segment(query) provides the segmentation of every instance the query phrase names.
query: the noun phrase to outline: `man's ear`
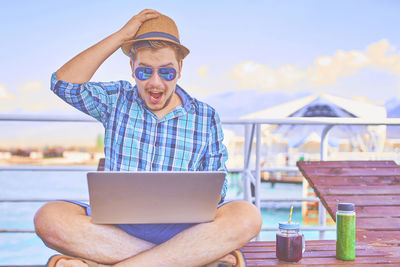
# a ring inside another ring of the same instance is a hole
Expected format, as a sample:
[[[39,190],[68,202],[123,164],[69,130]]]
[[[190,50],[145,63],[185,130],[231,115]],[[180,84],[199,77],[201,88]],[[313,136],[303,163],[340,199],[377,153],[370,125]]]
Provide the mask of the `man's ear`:
[[[181,76],[181,73],[183,65],[183,60],[180,60],[179,65],[179,69],[178,78],[182,77]]]
[[[134,64],[131,58],[130,63],[130,64],[132,72],[132,76],[134,79],[134,71],[133,64]]]

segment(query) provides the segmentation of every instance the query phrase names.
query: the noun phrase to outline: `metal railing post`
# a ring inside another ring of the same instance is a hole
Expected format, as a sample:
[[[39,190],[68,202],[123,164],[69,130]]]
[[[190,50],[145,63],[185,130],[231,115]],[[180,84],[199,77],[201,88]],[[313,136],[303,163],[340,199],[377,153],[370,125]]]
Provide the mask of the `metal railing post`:
[[[328,156],[328,138],[327,138],[329,131],[333,126],[334,125],[328,125],[324,127],[324,128],[321,135],[320,152],[320,161],[327,160]],[[326,209],[321,201],[318,202],[319,220],[319,227],[324,228],[326,227]],[[325,239],[325,232],[324,230],[320,230],[319,235],[319,239],[321,240]]]
[[[326,227],[326,210],[321,201],[318,202],[319,218],[319,227],[324,228]],[[320,230],[319,234],[319,238],[320,240],[324,240],[325,238],[325,232],[324,230]]]
[[[248,144],[250,137],[250,125],[248,124],[244,124],[244,168],[242,172],[243,182],[243,191],[244,195],[243,196],[245,201],[251,202],[251,195],[250,178],[248,175],[249,168],[248,165],[248,158],[249,149]]]
[[[245,176],[244,185],[245,186],[244,191],[247,191],[245,196],[245,200],[249,201],[247,202],[252,202],[252,193],[251,191],[252,177],[250,169],[250,164],[254,134],[255,130],[255,124],[251,124],[251,132],[250,129],[250,125],[246,123],[245,130],[245,137],[244,144],[245,148],[244,163],[244,178]]]
[[[320,160],[323,161],[327,159],[328,155],[328,139],[327,137],[330,130],[334,125],[328,125],[324,127],[322,132],[321,134],[320,151]]]
[[[257,123],[256,128],[256,174],[255,193],[255,205],[260,211],[261,213],[260,196],[261,176],[261,125]],[[256,238],[256,240],[260,240],[260,234],[258,234]]]

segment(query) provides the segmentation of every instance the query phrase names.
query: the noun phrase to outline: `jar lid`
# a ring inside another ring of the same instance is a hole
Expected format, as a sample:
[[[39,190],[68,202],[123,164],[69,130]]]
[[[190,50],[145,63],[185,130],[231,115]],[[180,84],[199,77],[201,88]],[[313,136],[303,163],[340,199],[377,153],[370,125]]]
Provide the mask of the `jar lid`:
[[[299,223],[293,222],[290,223],[286,222],[280,222],[279,224],[279,228],[282,229],[299,229],[300,226]]]
[[[355,209],[355,205],[352,203],[339,203],[338,206],[338,210],[341,211],[354,211]]]

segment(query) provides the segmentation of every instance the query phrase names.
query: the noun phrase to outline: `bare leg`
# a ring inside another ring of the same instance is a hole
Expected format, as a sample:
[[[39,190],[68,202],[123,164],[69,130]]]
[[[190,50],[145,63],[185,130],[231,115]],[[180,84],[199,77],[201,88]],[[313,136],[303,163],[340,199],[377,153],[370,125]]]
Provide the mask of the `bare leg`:
[[[218,209],[214,222],[199,224],[183,231],[168,241],[158,246],[131,236],[115,226],[96,225],[91,223],[83,208],[68,202],[54,202],[45,205],[35,216],[35,225],[38,235],[51,247],[64,254],[85,258],[104,264],[112,264],[122,261],[114,266],[200,266],[214,261],[223,257],[233,250],[241,247],[258,234],[261,227],[262,221],[259,211],[252,205],[246,202],[233,202],[226,204]]]
[[[252,205],[247,202],[231,202],[219,208],[215,220],[212,222],[199,224],[185,230],[161,245],[154,247],[115,265],[115,267],[130,266],[200,266],[214,261],[222,257],[232,251],[243,246],[260,232],[262,221],[261,213]]]
[[[91,223],[90,217],[86,215],[84,208],[72,203],[60,201],[56,201],[44,205],[36,214],[34,220],[36,233],[47,245],[63,254],[84,258],[105,264],[112,264],[131,257],[141,252],[149,249],[155,246],[155,245],[146,241],[139,239],[128,234],[116,226],[110,225],[98,225]]]

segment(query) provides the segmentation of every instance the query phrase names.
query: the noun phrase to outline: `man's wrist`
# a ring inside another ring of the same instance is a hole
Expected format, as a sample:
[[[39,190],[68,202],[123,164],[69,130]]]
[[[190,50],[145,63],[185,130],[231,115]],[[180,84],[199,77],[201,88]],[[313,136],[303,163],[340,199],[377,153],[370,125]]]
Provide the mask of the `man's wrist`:
[[[115,39],[119,46],[120,46],[124,43],[130,39],[125,35],[124,34],[120,29],[119,31],[118,31],[113,34],[112,35],[114,39],[115,37]]]
[[[122,29],[118,31],[113,34],[118,41],[119,45],[121,45],[126,42],[132,39],[129,35],[123,32]]]

